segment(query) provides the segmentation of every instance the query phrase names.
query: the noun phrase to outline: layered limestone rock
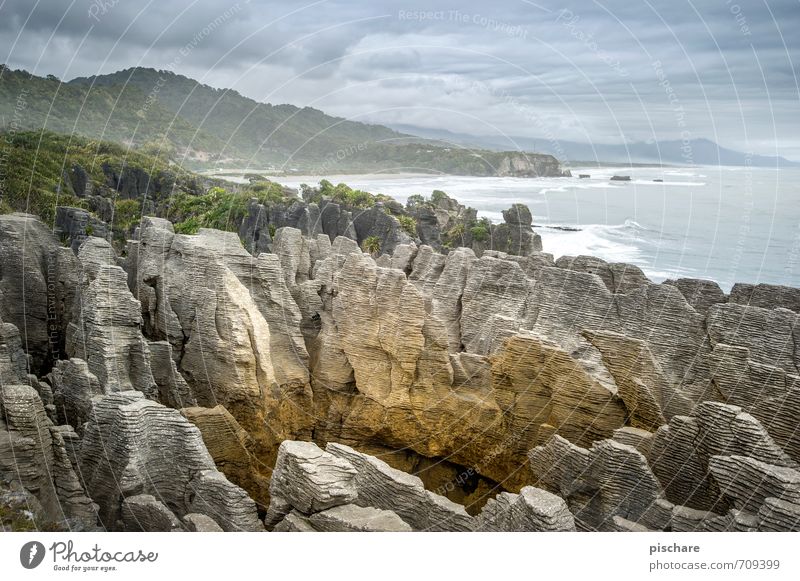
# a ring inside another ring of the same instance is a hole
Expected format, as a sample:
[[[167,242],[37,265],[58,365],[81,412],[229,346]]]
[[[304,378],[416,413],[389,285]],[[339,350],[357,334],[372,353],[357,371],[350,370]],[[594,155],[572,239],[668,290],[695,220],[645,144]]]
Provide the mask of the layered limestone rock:
[[[769,309],[784,308],[800,314],[800,289],[798,288],[777,285],[765,284],[752,285],[752,284],[737,283],[732,287],[729,299],[730,302],[744,305]]]
[[[14,325],[19,329],[32,365],[31,370],[38,375],[47,372],[52,364],[63,352],[67,325],[71,317],[79,272],[78,262],[74,254],[67,248],[62,248],[50,231],[35,216],[24,214],[0,215],[0,318],[6,322]]]
[[[397,532],[414,530],[437,531],[467,531],[475,529],[474,519],[467,514],[463,507],[424,489],[419,478],[392,468],[375,457],[360,453],[344,445],[330,442],[324,451],[311,442],[285,441],[281,445],[271,484],[272,499],[266,519],[267,526],[273,526],[275,531],[390,531]]]
[[[255,454],[253,439],[222,404],[211,408],[193,407],[180,409],[181,414],[199,429],[205,445],[219,470],[231,480],[246,490],[266,490],[269,486],[269,479],[263,476]]]
[[[353,218],[334,204],[292,204],[269,215],[254,206],[244,246],[236,234],[202,229],[195,235],[180,235],[165,219],[145,218],[128,249],[124,274],[110,245],[99,237],[85,240],[76,258],[30,216],[0,218],[0,386],[30,384],[44,415],[74,427],[47,428],[63,465],[82,474],[107,528],[258,529],[254,503],[268,509],[267,526],[276,530],[544,530],[576,528],[608,530],[771,530],[796,526],[798,441],[798,313],[793,288],[739,285],[727,298],[715,283],[685,279],[652,285],[636,267],[581,256],[558,259],[540,251],[528,208],[513,206],[479,249],[465,229],[461,237],[474,246],[438,253],[434,227],[462,225],[451,199],[423,204],[432,214],[425,245],[402,237],[397,219],[376,208]],[[380,259],[365,254],[357,243],[367,234],[383,237]],[[472,504],[470,511],[424,488],[449,490],[460,489],[450,497]],[[68,359],[52,347],[67,336]],[[19,309],[21,284],[32,309]],[[504,491],[480,510],[491,490]],[[114,453],[101,459],[101,439]],[[54,331],[38,324],[51,314]],[[52,270],[52,262],[74,270]]]
[[[326,451],[333,455],[349,462],[356,470],[355,485],[358,494],[355,503],[361,506],[378,508],[396,513],[416,531],[469,531],[475,527],[474,519],[467,514],[463,507],[425,489],[421,480],[417,477],[393,468],[376,457],[361,453],[347,446],[336,443],[329,443],[326,447]]]
[[[272,245],[278,257],[265,255],[256,260],[244,250],[235,234],[202,229],[196,236],[175,235],[170,224],[154,219],[145,219],[142,224],[138,242],[131,250],[128,266],[130,283],[140,301],[148,338],[169,341],[178,371],[188,385],[197,405],[208,408],[222,405],[248,433],[252,440],[256,471],[246,484],[263,483],[248,491],[259,503],[269,503],[265,485],[279,443],[288,438],[309,435],[313,419],[307,412],[311,407],[306,351],[297,328],[298,312],[289,290],[306,280],[311,266],[307,247],[290,240],[291,229],[283,229]]]
[[[141,332],[142,323],[141,306],[128,289],[126,273],[117,265],[114,251],[108,242],[99,238],[90,238],[81,246],[78,256],[82,266],[78,295],[67,333],[66,351],[69,356],[86,362],[89,371],[96,379],[106,393],[119,391],[138,390],[153,400],[158,397],[158,388],[152,375],[149,346]]]
[[[130,532],[159,532],[180,531],[183,527],[176,517],[165,505],[149,493],[126,497],[122,502],[122,521],[124,530]]]
[[[217,469],[203,442],[199,430],[177,412],[145,398],[141,392],[129,391],[110,394],[94,399],[91,418],[86,428],[81,448],[80,473],[88,493],[100,506],[99,517],[106,529],[117,530],[126,527],[122,499],[142,495],[152,495],[179,519],[190,513],[207,514],[225,530],[253,531],[263,529],[256,513],[256,505],[243,490],[228,481]]]
[[[352,502],[359,495],[354,480],[356,471],[349,463],[322,450],[313,443],[287,440],[281,444],[271,482],[271,491],[272,501],[269,513],[275,514],[279,505],[289,505],[303,513],[309,514]]]
[[[699,313],[706,315],[710,307],[716,304],[727,302],[728,298],[721,289],[718,284],[712,281],[697,279],[682,278],[675,280],[666,280],[664,284],[672,285],[679,289],[689,304]]]
[[[39,394],[30,386],[3,383],[0,387],[0,474],[3,480],[15,481],[36,498],[42,509],[39,525],[50,526],[67,530],[94,530],[97,522],[96,509],[79,481],[68,454],[62,433],[47,417]]]
[[[471,265],[461,299],[462,308],[461,319],[461,328],[462,342],[467,352],[487,355],[494,352],[503,339],[516,333],[519,329],[529,289],[529,282],[519,265],[515,262],[485,256]]]
[[[4,323],[0,316],[0,386],[4,385],[23,384],[28,382],[28,375],[29,359],[23,348],[21,335],[16,326],[10,323]]]
[[[77,358],[59,361],[47,377],[47,379],[52,387],[57,416],[59,423],[72,425],[79,434],[83,433],[84,424],[89,420],[92,410],[92,399],[96,396],[106,394],[105,389],[96,376],[90,372],[86,362]]]
[[[477,530],[485,532],[546,532],[575,531],[575,521],[565,502],[561,497],[541,489],[526,485],[518,494],[502,493],[488,502],[478,518]]]
[[[730,509],[744,510],[753,515],[757,514],[769,497],[796,503],[800,487],[798,464],[776,443],[758,420],[738,407],[714,402],[705,402],[697,407],[692,417],[677,416],[658,430],[652,444],[650,459],[653,471],[663,484],[666,498],[675,503],[697,511],[723,514]]]
[[[577,527],[586,530],[615,530],[614,517],[620,517],[635,523],[643,522],[647,513],[662,495],[661,485],[651,471],[645,457],[633,447],[613,440],[596,441],[589,450],[572,444],[559,436],[554,436],[544,445],[534,448],[530,453],[530,467],[537,485],[564,498],[575,517]]]
[[[797,420],[800,415],[800,376],[789,373],[780,368],[750,360],[750,350],[745,347],[738,347],[720,343],[715,346],[711,356],[713,372],[712,380],[724,401],[745,409],[762,423],[776,443],[796,462],[800,462],[800,432],[797,428]]]
[[[557,267],[575,271],[598,275],[610,292],[626,294],[639,288],[651,284],[649,280],[640,269],[634,265],[622,263],[608,263],[602,259],[590,256],[581,255],[576,257],[570,256],[562,256],[554,263]]]
[[[800,374],[800,356],[796,345],[800,342],[800,315],[785,308],[769,309],[732,303],[714,305],[708,311],[708,334],[713,345],[722,344],[749,348],[749,358],[756,363],[778,367],[791,374]]]
[[[308,519],[309,524],[315,531],[322,532],[410,532],[412,528],[396,514],[390,511],[369,507],[363,507],[353,504],[339,505],[326,510],[312,514]]]

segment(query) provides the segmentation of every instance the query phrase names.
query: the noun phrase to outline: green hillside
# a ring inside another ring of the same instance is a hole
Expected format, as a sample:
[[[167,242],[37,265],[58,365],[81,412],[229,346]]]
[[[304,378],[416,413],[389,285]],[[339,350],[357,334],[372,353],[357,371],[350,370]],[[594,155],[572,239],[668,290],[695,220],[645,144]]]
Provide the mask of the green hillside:
[[[183,170],[164,157],[131,150],[118,144],[47,132],[7,132],[0,135],[0,212],[20,211],[39,215],[46,224],[53,224],[56,206],[72,206],[106,214],[106,220],[117,211],[127,214],[142,211],[142,193],[147,193],[150,204],[158,204],[178,192],[197,193],[204,189],[195,175]]]
[[[203,151],[221,151],[224,145],[219,139],[197,129],[193,125],[156,102],[148,102],[148,95],[135,87],[111,86],[93,87],[81,84],[66,84],[53,77],[44,78],[31,75],[24,71],[5,68],[0,74],[0,127],[20,130],[44,128],[49,131],[68,134],[74,133],[91,138],[139,145],[166,140],[173,149],[184,150],[188,147]]]
[[[39,130],[119,143],[130,149],[160,153],[187,169],[230,168],[252,168],[328,174],[350,171],[426,171],[480,176],[511,175],[509,168],[521,175],[560,175],[557,159],[546,155],[461,149],[402,134],[383,126],[361,123],[330,116],[316,109],[259,103],[232,90],[217,89],[171,72],[142,68],[133,68],[111,74],[77,79],[64,83],[54,77],[39,77],[0,65],[0,129],[10,131]]]
[[[223,90],[201,84],[194,80],[170,72],[144,68],[132,68],[108,75],[75,79],[69,83],[73,86],[119,87],[134,88],[142,93],[155,95],[160,106],[229,145],[225,149],[239,150],[249,160],[275,164],[307,164],[336,154],[341,148],[353,145],[393,140],[404,137],[399,133],[382,126],[365,124],[330,116],[313,108],[300,108],[290,105],[275,105],[260,103],[229,89]]]

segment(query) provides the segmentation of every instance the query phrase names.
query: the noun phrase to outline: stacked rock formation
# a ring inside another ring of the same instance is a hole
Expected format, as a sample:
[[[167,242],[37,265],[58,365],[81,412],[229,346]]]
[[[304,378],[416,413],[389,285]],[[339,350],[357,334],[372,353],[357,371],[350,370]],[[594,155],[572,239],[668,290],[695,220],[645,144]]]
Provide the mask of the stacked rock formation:
[[[402,237],[367,215],[365,223],[330,206],[305,205],[303,228],[281,227],[264,243],[254,238],[244,248],[237,234],[202,229],[195,235],[176,234],[168,220],[144,218],[122,261],[104,239],[90,236],[73,255],[31,215],[0,216],[0,381],[4,391],[4,451],[18,445],[27,467],[13,480],[52,514],[58,504],[72,508],[53,520],[84,519],[97,504],[97,526],[122,530],[260,530],[257,507],[267,511],[266,528],[283,530],[795,530],[800,512],[799,304],[796,288],[738,284],[728,296],[712,282],[684,279],[654,285],[637,267],[583,256],[554,258],[540,249],[528,209],[515,204],[492,230],[506,241],[492,249],[457,248],[445,254]],[[356,240],[366,233],[393,236],[378,259],[362,252]],[[49,451],[42,460],[30,456],[35,445]],[[50,489],[39,481],[52,463]],[[33,439],[32,425],[51,438]]]
[[[347,446],[330,442],[324,450],[309,442],[285,441],[280,448],[271,486],[272,499],[266,521],[275,531],[292,532],[331,531],[460,531],[575,531],[574,519],[563,499],[544,490],[528,486],[518,494],[503,493],[488,503],[478,517],[474,518],[467,514],[464,507],[425,489],[419,478],[395,469],[376,457],[361,453]]]

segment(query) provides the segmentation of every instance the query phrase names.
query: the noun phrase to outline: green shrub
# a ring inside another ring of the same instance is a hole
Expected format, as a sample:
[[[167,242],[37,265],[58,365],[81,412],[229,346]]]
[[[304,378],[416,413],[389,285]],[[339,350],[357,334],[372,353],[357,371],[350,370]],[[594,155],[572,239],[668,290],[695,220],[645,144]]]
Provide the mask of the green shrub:
[[[129,200],[117,200],[114,205],[115,207],[114,212],[113,225],[116,229],[125,233],[129,231],[133,225],[139,222],[141,215],[141,204],[136,200]]]
[[[434,190],[431,195],[431,200],[434,204],[438,204],[441,201],[448,198],[448,195],[444,192],[440,190]]]
[[[373,256],[375,256],[379,254],[381,250],[381,243],[380,239],[376,236],[369,236],[363,241],[362,245],[362,249],[366,252]]]
[[[470,230],[473,240],[480,242],[486,241],[489,237],[489,230],[483,224],[479,224],[472,227]]]
[[[410,209],[417,206],[421,206],[425,204],[426,200],[423,195],[415,194],[410,196],[409,196],[406,203],[406,207]]]
[[[465,225],[462,223],[456,223],[446,234],[450,239],[462,238],[465,232]]]
[[[416,228],[417,224],[415,218],[408,216],[402,215],[397,217],[398,220],[402,229],[412,237],[416,237]]]

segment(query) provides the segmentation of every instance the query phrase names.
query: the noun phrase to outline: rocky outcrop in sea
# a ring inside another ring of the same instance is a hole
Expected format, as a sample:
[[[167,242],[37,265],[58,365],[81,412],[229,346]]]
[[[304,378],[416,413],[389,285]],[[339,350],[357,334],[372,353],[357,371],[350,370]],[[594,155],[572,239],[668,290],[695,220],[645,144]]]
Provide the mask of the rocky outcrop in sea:
[[[454,200],[442,198],[416,208],[417,236],[411,237],[385,207],[358,217],[332,203],[305,202],[292,209],[253,207],[239,234],[202,228],[194,235],[179,234],[167,219],[144,217],[122,256],[102,234],[59,239],[32,215],[0,215],[0,505],[3,528],[199,531],[477,531],[800,530],[800,290],[768,285],[738,285],[727,295],[713,282],[685,279],[653,284],[637,267],[584,256],[554,258],[543,251],[528,208],[515,204],[480,236],[453,227],[475,218]],[[380,252],[362,251],[363,236],[380,238]]]

